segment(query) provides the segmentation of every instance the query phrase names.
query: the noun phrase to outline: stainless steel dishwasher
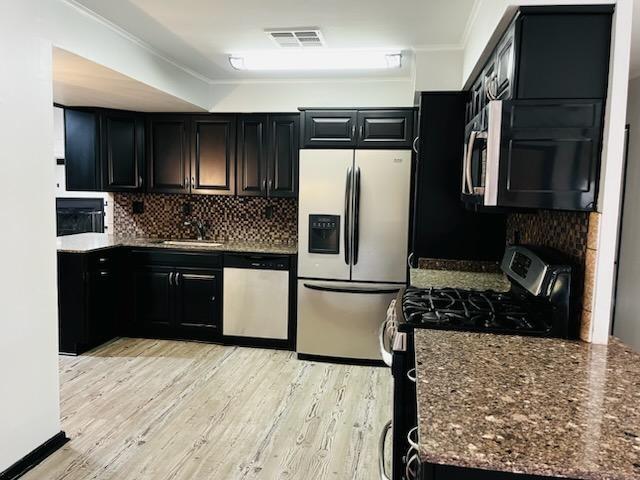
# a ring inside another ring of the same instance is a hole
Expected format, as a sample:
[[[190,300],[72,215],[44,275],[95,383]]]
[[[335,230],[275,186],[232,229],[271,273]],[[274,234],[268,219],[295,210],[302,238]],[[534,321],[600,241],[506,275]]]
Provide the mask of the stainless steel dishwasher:
[[[289,270],[290,258],[285,256],[243,254],[233,255],[229,254],[224,256],[223,298],[223,336],[244,337],[248,339],[269,339],[287,341],[289,336],[289,318],[290,310],[289,291],[290,287]]]

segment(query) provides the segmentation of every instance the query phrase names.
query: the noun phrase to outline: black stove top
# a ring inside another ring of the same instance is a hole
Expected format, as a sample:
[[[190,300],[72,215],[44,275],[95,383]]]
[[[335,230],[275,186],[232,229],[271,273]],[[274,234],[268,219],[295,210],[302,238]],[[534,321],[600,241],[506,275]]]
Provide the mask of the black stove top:
[[[533,301],[510,292],[480,291],[449,288],[436,288],[422,289],[410,287],[404,291],[402,298],[402,309],[405,322],[413,327],[498,333],[546,336],[551,330],[552,313],[550,304]]]

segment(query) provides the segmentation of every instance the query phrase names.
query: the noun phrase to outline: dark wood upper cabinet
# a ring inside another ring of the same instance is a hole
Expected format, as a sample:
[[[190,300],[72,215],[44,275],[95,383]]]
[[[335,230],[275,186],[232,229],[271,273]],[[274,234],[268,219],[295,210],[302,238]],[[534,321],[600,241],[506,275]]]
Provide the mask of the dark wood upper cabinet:
[[[243,196],[264,196],[267,191],[267,163],[268,147],[267,143],[268,137],[267,131],[269,127],[267,115],[248,115],[239,115],[238,120],[237,155],[237,194]]]
[[[65,109],[64,119],[65,129],[65,177],[66,189],[70,191],[98,191],[102,189],[101,178],[101,169],[99,141],[100,129],[100,116],[98,111],[85,109]]]
[[[103,132],[102,137],[103,179],[103,187],[105,191],[136,191],[142,189],[143,185],[144,159],[144,123],[142,115],[134,112],[106,111],[102,116],[102,122]]]
[[[189,193],[190,187],[189,138],[188,139],[189,116],[176,114],[174,115],[149,115],[147,124],[148,189],[153,192],[176,193]]]
[[[298,193],[299,138],[300,114],[274,114],[269,116],[269,136],[267,189],[269,197],[295,197]]]
[[[303,148],[369,148],[406,149],[411,148],[414,137],[413,125],[415,113],[414,109],[365,109],[361,110],[303,110]]]
[[[235,190],[235,160],[236,138],[236,115],[203,115],[191,117],[191,193],[204,194],[232,195]]]
[[[414,111],[409,109],[401,110],[363,110],[358,112],[358,129],[357,146],[364,148],[411,148],[414,137],[413,126]]]
[[[357,110],[306,110],[303,112],[304,122],[304,146],[308,148],[318,147],[325,148],[352,148],[356,146],[356,134]]]

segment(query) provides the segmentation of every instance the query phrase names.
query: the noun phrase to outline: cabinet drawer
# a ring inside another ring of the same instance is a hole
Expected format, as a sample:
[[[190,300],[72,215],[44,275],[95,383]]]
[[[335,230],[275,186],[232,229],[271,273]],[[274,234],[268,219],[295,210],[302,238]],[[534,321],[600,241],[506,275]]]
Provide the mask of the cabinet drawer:
[[[183,267],[204,268],[220,268],[222,264],[222,254],[217,253],[199,252],[192,252],[168,250],[144,249],[140,249],[131,251],[131,258],[134,264],[138,266],[145,265],[157,265]]]

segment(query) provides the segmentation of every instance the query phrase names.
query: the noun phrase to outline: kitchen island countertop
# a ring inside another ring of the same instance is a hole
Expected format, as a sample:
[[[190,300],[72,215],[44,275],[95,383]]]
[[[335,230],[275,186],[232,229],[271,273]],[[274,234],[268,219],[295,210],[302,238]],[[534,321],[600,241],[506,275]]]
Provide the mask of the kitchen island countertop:
[[[139,238],[121,235],[114,235],[98,233],[84,233],[67,236],[57,237],[57,252],[78,253],[84,253],[118,247],[158,248],[167,249],[212,252],[259,253],[290,255],[295,255],[297,251],[297,245],[282,244],[274,242],[254,242],[220,241],[220,245],[186,245],[164,244],[162,239]]]
[[[615,339],[607,346],[555,339],[416,329],[415,340],[420,457],[422,462],[488,470],[587,480],[627,480],[640,479],[640,355]]]

